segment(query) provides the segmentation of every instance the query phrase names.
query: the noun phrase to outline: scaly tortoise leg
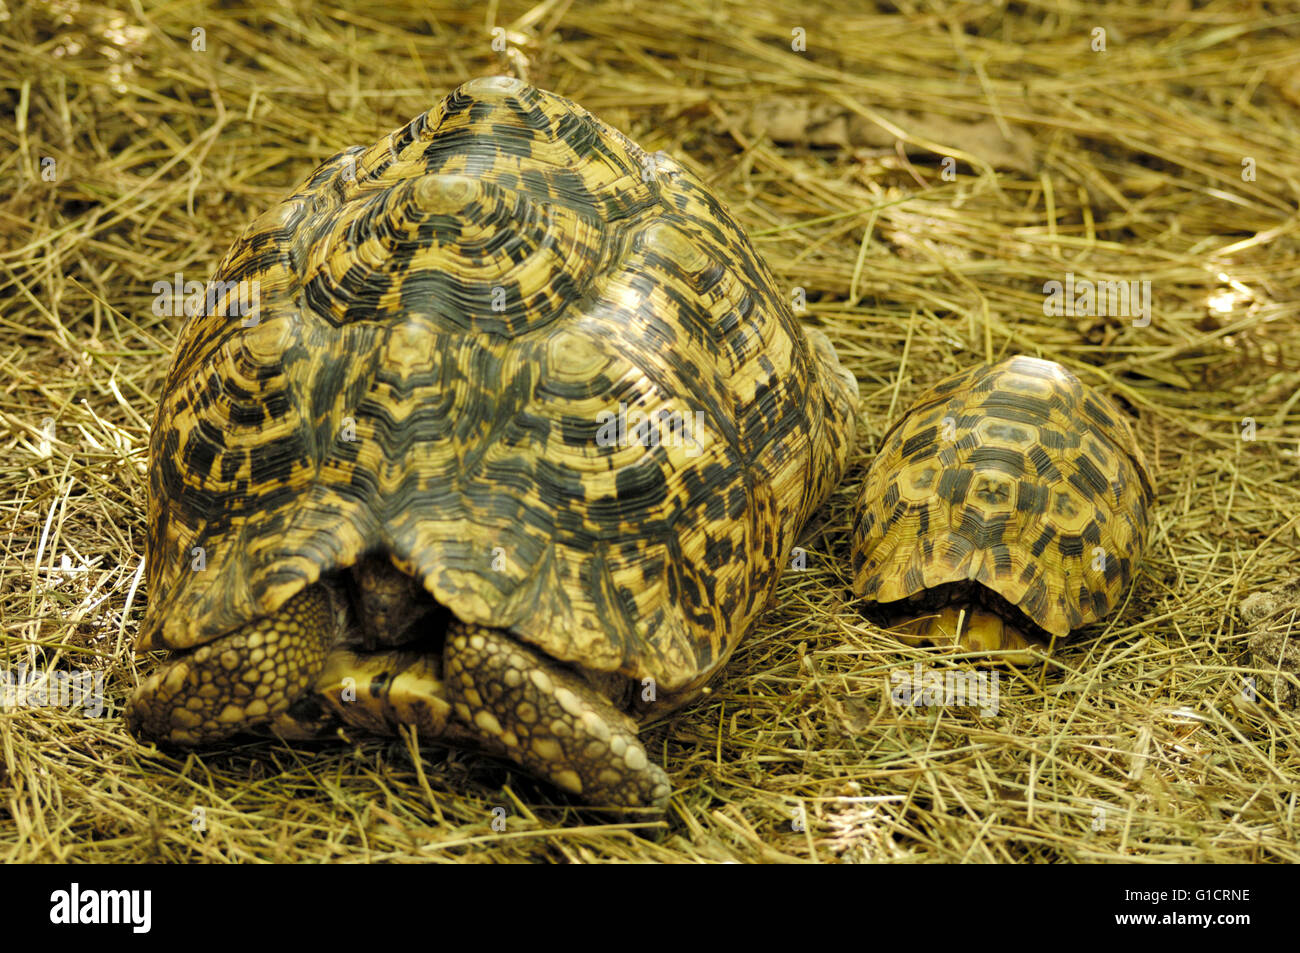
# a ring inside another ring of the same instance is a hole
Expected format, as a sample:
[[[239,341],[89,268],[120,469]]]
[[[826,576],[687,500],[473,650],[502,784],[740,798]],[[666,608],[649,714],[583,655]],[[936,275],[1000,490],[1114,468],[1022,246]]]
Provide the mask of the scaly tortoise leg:
[[[444,685],[455,714],[464,724],[503,746],[507,756],[532,772],[597,806],[666,808],[671,789],[666,773],[648,760],[632,719],[616,708],[582,680],[497,629],[456,623],[449,629],[444,654]]]
[[[172,660],[142,682],[129,701],[125,715],[128,728],[139,738],[190,746],[218,740],[260,725],[292,725],[294,720],[286,714],[295,701],[309,692],[324,666],[328,652],[343,634],[343,621],[325,587],[316,584],[293,596],[276,612]]]

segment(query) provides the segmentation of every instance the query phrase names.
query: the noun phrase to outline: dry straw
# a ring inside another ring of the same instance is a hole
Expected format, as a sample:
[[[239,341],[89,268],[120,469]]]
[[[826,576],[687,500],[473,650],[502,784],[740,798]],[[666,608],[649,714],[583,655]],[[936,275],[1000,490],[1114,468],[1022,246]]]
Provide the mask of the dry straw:
[[[1274,685],[1268,658],[1251,656],[1238,604],[1293,575],[1300,532],[1300,343],[1296,199],[1300,184],[1300,15],[1274,16],[1248,3],[1094,4],[896,4],[898,12],[855,15],[755,0],[702,12],[685,3],[395,4],[380,20],[365,5],[278,5],[236,18],[190,2],[109,7],[77,0],[0,6],[0,665],[102,671],[107,717],[50,708],[0,711],[0,861],[350,861],[1296,861],[1297,714],[1249,687]],[[666,149],[714,186],[750,230],[783,290],[805,289],[808,320],[826,328],[863,385],[861,438],[850,476],[805,537],[809,569],[786,574],[772,608],[705,699],[648,728],[647,740],[676,785],[669,825],[640,836],[487,759],[409,738],[298,745],[249,743],[184,757],[136,745],[116,715],[144,665],[129,652],[148,594],[140,577],[148,427],[178,320],[152,314],[153,284],[178,272],[204,277],[244,225],[338,147],[371,142],[468,78],[506,70],[576,99],[653,150]],[[973,362],[1018,352],[1059,360],[1135,413],[1160,488],[1150,553],[1129,603],[1036,669],[1001,672],[998,712],[891,704],[892,671],[964,669],[973,663],[935,650],[903,648],[849,604],[848,529],[855,486],[885,429],[927,383]],[[1075,278],[1149,282],[1152,319],[1045,315],[1043,284]],[[1296,607],[1283,601],[1262,625],[1300,638]]]

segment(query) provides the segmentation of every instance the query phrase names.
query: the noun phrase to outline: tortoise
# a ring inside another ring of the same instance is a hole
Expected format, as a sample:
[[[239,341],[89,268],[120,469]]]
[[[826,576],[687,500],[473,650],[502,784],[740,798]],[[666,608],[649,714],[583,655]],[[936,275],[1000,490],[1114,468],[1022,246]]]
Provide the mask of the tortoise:
[[[596,807],[663,809],[671,787],[638,738],[638,725],[697,697],[765,607],[804,523],[837,484],[853,439],[858,385],[821,332],[800,326],[740,225],[698,178],[665,154],[652,155],[571,101],[505,76],[472,80],[371,147],[343,149],[247,229],[217,267],[215,307],[198,309],[182,326],[150,441],[147,578],[150,600],[136,648],[172,653],[130,698],[126,721],[137,738],[198,747],[247,731],[308,739],[350,726],[390,733],[402,726],[501,755]],[[256,285],[248,308],[234,290]]]
[[[945,378],[925,392],[889,430],[861,488],[852,535],[853,587],[870,614],[896,627],[904,641],[953,644],[972,652],[999,652],[1006,661],[1023,664],[1069,632],[1108,615],[1128,589],[1146,542],[1154,487],[1145,459],[1121,410],[1058,363],[1016,355],[997,364],[976,366]]]

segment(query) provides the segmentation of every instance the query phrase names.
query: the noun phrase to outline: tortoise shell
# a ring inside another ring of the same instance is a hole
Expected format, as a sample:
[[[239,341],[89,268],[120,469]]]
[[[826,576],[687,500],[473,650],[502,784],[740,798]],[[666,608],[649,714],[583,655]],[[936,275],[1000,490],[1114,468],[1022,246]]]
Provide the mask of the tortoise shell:
[[[771,594],[801,526],[839,480],[853,436],[857,386],[821,333],[800,327],[739,224],[695,176],[667,156],[651,155],[573,102],[509,78],[473,80],[371,147],[344,149],[248,228],[219,265],[217,306],[192,315],[181,331],[151,437],[147,576],[151,602],[138,642],[142,648],[190,649],[274,611],[306,586],[381,552],[463,622],[499,628],[582,670],[656,680],[669,693],[699,685],[725,660]],[[254,289],[248,309],[233,308],[235,283]]]
[[[1131,581],[1146,541],[1154,485],[1131,429],[1117,406],[1057,363],[1019,355],[991,366],[981,365],[948,377],[926,391],[886,434],[861,491],[853,534],[854,589],[869,602],[921,601],[948,586],[953,593],[969,595],[968,583],[976,583],[1015,609],[1033,625],[1057,637],[1105,616],[1118,602]]]

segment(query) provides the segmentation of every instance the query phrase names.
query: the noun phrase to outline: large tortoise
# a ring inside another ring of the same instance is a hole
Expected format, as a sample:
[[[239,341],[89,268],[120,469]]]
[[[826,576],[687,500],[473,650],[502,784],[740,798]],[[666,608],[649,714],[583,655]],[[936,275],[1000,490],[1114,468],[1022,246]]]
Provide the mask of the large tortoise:
[[[838,482],[853,437],[857,386],[821,333],[801,329],[739,225],[696,177],[664,155],[651,155],[571,101],[505,77],[474,80],[368,149],[349,148],[323,164],[298,190],[253,223],[218,265],[216,306],[192,315],[183,326],[151,435],[147,574],[150,602],[137,647],[174,653],[133,695],[126,718],[138,737],[195,746],[254,728],[296,738],[327,732],[340,722],[380,730],[413,723],[425,734],[485,746],[596,805],[664,807],[670,784],[637,739],[637,719],[689,701],[727,659],[771,595],[800,528]],[[259,282],[247,314],[232,306],[239,289],[218,282]]]
[[[895,625],[906,640],[958,645],[969,651],[999,651],[1006,660],[1023,664],[1058,637],[1109,614],[1128,589],[1146,544],[1154,488],[1145,459],[1121,410],[1058,363],[1017,355],[993,365],[978,365],[942,380],[922,394],[886,435],[861,489],[853,535],[854,589],[881,621]]]

